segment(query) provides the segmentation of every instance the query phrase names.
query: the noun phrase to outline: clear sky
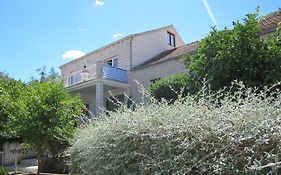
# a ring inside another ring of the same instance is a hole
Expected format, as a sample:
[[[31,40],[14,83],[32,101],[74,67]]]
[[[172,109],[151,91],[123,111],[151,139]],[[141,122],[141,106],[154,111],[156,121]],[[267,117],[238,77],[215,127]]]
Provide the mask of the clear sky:
[[[210,27],[215,25],[220,29],[226,26],[231,26],[233,21],[243,19],[246,13],[254,12],[256,7],[260,6],[262,15],[278,10],[281,6],[281,0],[0,0],[0,71],[4,71],[16,79],[21,79],[27,82],[31,77],[36,75],[36,69],[45,65],[47,68],[54,67],[59,71],[59,66],[82,54],[92,51],[127,35],[145,31],[173,24],[176,28],[183,39],[186,43],[201,39],[209,33]]]

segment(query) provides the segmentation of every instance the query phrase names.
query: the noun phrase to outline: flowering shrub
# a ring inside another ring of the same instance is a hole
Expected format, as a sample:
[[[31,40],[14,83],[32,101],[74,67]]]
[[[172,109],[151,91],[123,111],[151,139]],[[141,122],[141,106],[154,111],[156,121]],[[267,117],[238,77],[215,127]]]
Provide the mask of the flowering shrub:
[[[265,87],[263,91],[256,92],[254,88],[247,89],[240,82],[238,91],[231,93],[220,91],[214,94],[210,93],[205,86],[196,96],[179,97],[174,103],[169,105],[167,101],[159,102],[151,97],[149,104],[137,104],[134,110],[124,107],[115,113],[110,113],[110,117],[104,116],[98,121],[80,130],[68,151],[73,174],[76,174],[153,174],[267,174],[280,174],[281,132],[281,96],[278,90],[272,92],[272,89]]]

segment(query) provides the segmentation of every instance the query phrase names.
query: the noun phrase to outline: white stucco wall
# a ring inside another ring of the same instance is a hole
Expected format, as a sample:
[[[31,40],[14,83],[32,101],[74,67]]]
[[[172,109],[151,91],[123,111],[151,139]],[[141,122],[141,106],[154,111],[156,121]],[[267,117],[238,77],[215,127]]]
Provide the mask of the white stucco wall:
[[[166,77],[173,74],[180,73],[186,74],[187,72],[185,65],[181,63],[179,59],[175,60],[173,60],[154,65],[134,71],[131,74],[132,78],[131,95],[134,101],[137,102],[141,102],[142,98],[142,96],[139,90],[138,84],[134,81],[136,81],[141,84],[147,89],[150,85],[150,80]]]
[[[88,67],[92,65],[96,64],[97,61],[105,61],[112,58],[118,58],[118,67],[122,69],[128,70],[130,67],[130,38],[129,38],[122,41],[118,42],[103,49],[99,49],[96,51],[88,54],[82,57],[72,61],[66,64],[61,67],[61,74],[64,79],[65,75],[79,70],[82,70],[85,64]]]
[[[173,33],[175,36],[176,48],[185,44],[173,26],[169,26],[160,29],[154,30],[131,36],[104,47],[88,54],[82,57],[72,61],[66,64],[61,67],[61,74],[63,78],[68,74],[83,69],[84,65],[88,67],[94,64],[98,61],[104,61],[111,58],[118,58],[118,67],[123,69],[128,70],[128,76],[129,84],[131,85],[130,89],[126,90],[126,94],[131,95],[137,99],[138,99],[138,96],[136,84],[134,81],[135,79],[147,87],[149,86],[149,81],[152,79],[163,77],[176,73],[180,73],[185,72],[184,66],[178,61],[171,61],[136,71],[130,71],[131,67],[134,67],[141,64],[146,61],[166,50],[169,50],[175,48],[168,44],[168,36],[167,32]],[[91,92],[84,93],[83,91],[79,91],[84,103],[90,104],[90,110],[94,112],[95,106],[95,89],[92,89]],[[67,83],[65,78],[64,80],[66,84]]]
[[[173,33],[175,36],[176,48],[185,44],[173,26],[169,26],[171,27],[163,28],[163,29],[150,32],[146,33],[147,34],[138,35],[133,38],[132,45],[132,66],[135,67],[143,63],[149,59],[157,55],[166,50],[169,50],[174,48],[174,47],[168,44],[168,36],[167,32]]]
[[[167,32],[173,33],[175,36],[176,48],[185,44],[173,26],[169,26],[161,29],[146,32],[131,36],[134,38],[129,37],[120,40],[102,48],[92,52],[82,57],[75,60],[71,61],[66,64],[62,65],[61,70],[61,75],[66,84],[67,82],[66,75],[83,69],[84,65],[88,67],[94,64],[98,61],[105,61],[112,58],[118,58],[118,67],[126,70],[130,70],[131,66],[134,67],[142,63],[166,50],[173,49],[174,47],[168,44],[168,37]],[[131,52],[132,54],[132,64],[131,61]],[[128,72],[129,76],[130,78],[130,72]]]

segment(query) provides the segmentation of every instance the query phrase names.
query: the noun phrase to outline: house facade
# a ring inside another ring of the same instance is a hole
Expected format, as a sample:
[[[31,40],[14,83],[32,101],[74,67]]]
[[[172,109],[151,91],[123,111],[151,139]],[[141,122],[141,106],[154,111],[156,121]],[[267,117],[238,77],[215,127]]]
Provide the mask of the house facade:
[[[199,46],[197,41],[191,43],[185,44],[181,37],[173,26],[167,26],[161,28],[137,34],[130,35],[94,51],[89,53],[84,56],[69,62],[61,66],[61,76],[71,95],[79,94],[85,105],[91,112],[97,116],[101,114],[104,109],[111,110],[115,110],[116,106],[112,97],[113,96],[120,101],[127,103],[127,97],[131,97],[133,101],[138,102],[142,101],[142,95],[139,91],[139,83],[146,89],[156,80],[177,73],[188,73],[185,66],[180,59],[185,53],[194,54]],[[262,39],[266,39],[270,35],[275,33],[281,21],[281,11],[267,15],[260,23],[261,33],[260,35]]]
[[[60,66],[62,78],[70,94],[73,95],[79,94],[86,107],[94,114],[98,117],[104,109],[111,110],[115,110],[116,106],[113,101],[112,96],[125,103],[128,102],[126,96],[130,96],[134,101],[138,102],[139,94],[133,89],[137,86],[135,81],[139,80],[140,75],[134,71],[134,68],[140,66],[150,59],[165,51],[174,50],[178,47],[184,46],[185,44],[176,30],[173,26],[168,26],[137,34],[130,35],[112,43],[87,54],[86,55]],[[151,71],[151,74],[160,73]],[[184,66],[180,68],[184,70]]]
[[[136,80],[146,88],[147,88],[156,80],[177,73],[184,73],[182,74],[188,73],[184,64],[182,63],[180,58],[186,54],[195,54],[199,46],[199,41],[195,41],[185,45],[169,50],[163,52],[149,59],[141,65],[137,66],[132,69],[132,77]],[[281,11],[279,11],[269,14],[261,21],[259,25],[261,30],[260,37],[265,40],[270,36],[275,35],[277,30],[281,30]],[[137,102],[141,99],[141,95],[138,91],[137,85],[132,83],[132,93],[135,98]]]

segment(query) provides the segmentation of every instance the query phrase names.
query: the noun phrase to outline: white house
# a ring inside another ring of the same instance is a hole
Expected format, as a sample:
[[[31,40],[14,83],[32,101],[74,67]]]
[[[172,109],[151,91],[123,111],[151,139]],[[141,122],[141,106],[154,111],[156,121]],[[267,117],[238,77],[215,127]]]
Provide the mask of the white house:
[[[183,55],[187,53],[194,54],[198,47],[198,42],[193,42],[186,45],[174,27],[171,25],[165,27],[141,33],[130,35],[78,58],[60,66],[63,80],[71,95],[80,94],[81,98],[88,109],[98,116],[102,111],[102,109],[115,110],[116,107],[109,98],[113,95],[121,101],[126,103],[127,99],[125,98],[124,93],[131,97],[136,102],[141,101],[141,95],[138,90],[138,85],[135,81],[139,82],[147,89],[152,82],[160,78],[168,76],[177,73],[187,73],[185,66],[180,60]],[[265,38],[275,32],[280,24],[281,20],[281,11],[267,15],[260,23],[261,33],[261,38]]]
[[[135,90],[136,84],[134,80],[138,81],[138,77],[142,76],[137,74],[136,68],[147,62],[147,61],[163,52],[170,51],[174,51],[179,47],[186,45],[176,30],[173,26],[167,26],[161,28],[141,33],[130,35],[78,58],[60,66],[63,80],[71,95],[80,94],[82,100],[87,108],[98,116],[102,111],[102,109],[114,110],[116,107],[109,98],[113,95],[121,101],[126,102],[124,93],[132,97],[135,101],[139,101],[138,96],[138,92]],[[172,71],[171,73],[184,72],[185,68],[181,65],[181,70]],[[159,72],[153,72],[152,70],[151,74],[159,74]]]

